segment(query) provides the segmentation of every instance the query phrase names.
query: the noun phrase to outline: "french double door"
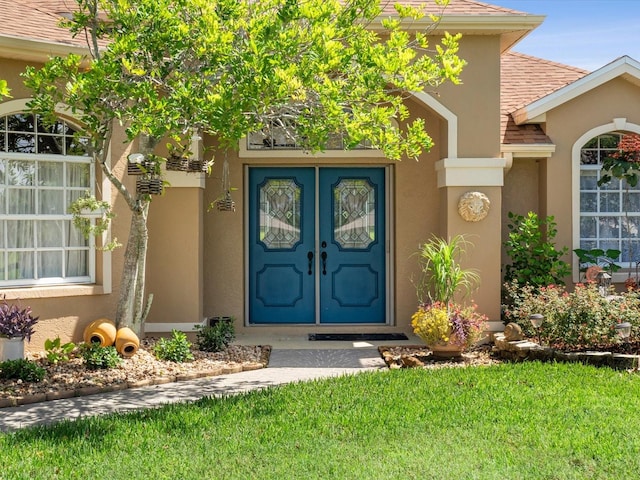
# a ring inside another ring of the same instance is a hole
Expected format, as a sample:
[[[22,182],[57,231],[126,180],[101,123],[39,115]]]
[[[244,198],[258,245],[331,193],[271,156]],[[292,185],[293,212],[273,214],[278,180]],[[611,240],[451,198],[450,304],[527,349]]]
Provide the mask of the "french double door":
[[[387,311],[386,286],[387,282],[385,180],[385,168],[293,167],[255,167],[249,169],[248,286],[248,302],[249,324],[385,324]]]

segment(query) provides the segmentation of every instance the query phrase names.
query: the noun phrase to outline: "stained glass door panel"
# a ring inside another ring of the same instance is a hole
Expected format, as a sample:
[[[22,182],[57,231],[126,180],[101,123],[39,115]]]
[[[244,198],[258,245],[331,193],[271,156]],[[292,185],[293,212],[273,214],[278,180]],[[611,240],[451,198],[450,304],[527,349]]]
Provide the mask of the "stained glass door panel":
[[[322,168],[319,173],[319,244],[320,266],[318,271],[320,288],[320,323],[385,323],[386,317],[385,197],[384,168]]]
[[[315,272],[313,255],[315,238],[314,206],[315,196],[315,172],[313,168],[251,168],[249,178],[249,196],[250,208],[249,231],[249,318],[251,323],[275,323],[290,324],[315,323]]]
[[[249,169],[249,293],[249,322],[257,324],[310,324],[314,323],[375,324],[386,323],[385,172],[383,168],[313,168],[257,167]]]

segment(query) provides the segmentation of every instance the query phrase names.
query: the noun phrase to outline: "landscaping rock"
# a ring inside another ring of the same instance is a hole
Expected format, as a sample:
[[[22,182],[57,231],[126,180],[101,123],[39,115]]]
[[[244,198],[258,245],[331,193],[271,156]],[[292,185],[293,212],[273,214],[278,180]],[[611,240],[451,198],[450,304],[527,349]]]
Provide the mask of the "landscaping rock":
[[[503,334],[506,341],[519,341],[525,338],[521,327],[517,323],[511,322],[506,325]]]

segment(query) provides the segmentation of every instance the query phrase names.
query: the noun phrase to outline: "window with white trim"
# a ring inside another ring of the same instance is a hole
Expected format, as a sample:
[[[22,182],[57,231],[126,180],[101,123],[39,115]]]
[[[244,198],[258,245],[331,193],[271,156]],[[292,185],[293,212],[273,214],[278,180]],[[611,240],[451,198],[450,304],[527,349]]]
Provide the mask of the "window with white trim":
[[[46,124],[39,117],[26,113],[18,113],[0,117],[0,287],[6,287],[95,282],[94,242],[88,240],[73,226],[72,217],[68,212],[68,206],[87,191],[94,192],[94,174],[93,165],[86,149],[86,140],[77,134],[77,129],[61,118],[52,125]]]
[[[601,175],[602,162],[607,157],[618,151],[618,146],[625,134],[618,132],[611,132],[593,138],[582,147],[580,161],[580,249],[616,249],[622,252],[619,264],[626,267],[635,267],[635,262],[640,261],[640,243],[639,239],[640,215],[640,185],[631,188],[626,182],[614,178],[608,183],[598,187],[597,183]]]
[[[292,121],[288,121],[281,119],[276,119],[269,123],[260,131],[250,133],[246,138],[246,150],[304,150],[299,138],[297,138],[295,132],[295,125]],[[345,138],[344,134],[334,133],[329,135],[328,141],[324,148],[328,151],[338,151],[346,149]],[[354,150],[370,150],[373,148],[370,141],[364,141],[351,148]],[[393,121],[394,127],[398,129],[397,122]]]

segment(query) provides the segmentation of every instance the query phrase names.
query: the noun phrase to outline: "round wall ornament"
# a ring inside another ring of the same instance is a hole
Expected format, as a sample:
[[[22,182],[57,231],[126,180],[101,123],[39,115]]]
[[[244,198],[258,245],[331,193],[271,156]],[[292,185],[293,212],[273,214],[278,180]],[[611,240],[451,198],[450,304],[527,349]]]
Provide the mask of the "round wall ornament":
[[[475,191],[470,191],[461,196],[458,203],[458,212],[465,221],[472,222],[477,222],[483,220],[488,214],[490,207],[490,200],[484,193]]]

